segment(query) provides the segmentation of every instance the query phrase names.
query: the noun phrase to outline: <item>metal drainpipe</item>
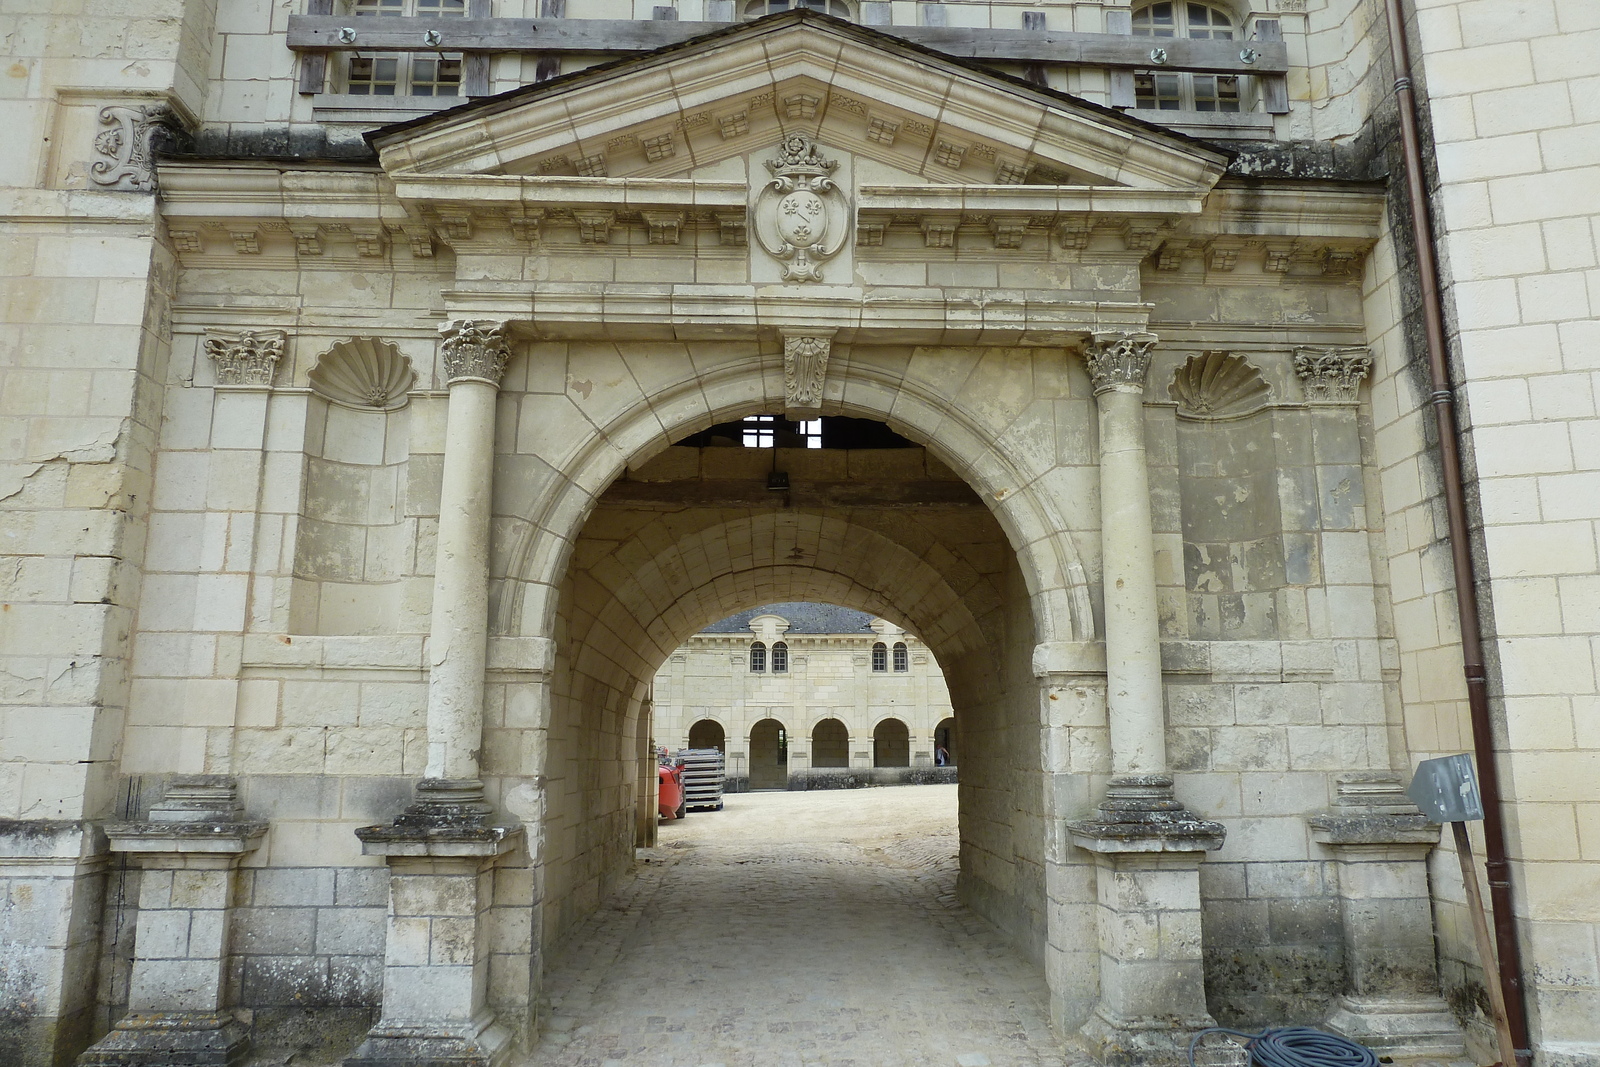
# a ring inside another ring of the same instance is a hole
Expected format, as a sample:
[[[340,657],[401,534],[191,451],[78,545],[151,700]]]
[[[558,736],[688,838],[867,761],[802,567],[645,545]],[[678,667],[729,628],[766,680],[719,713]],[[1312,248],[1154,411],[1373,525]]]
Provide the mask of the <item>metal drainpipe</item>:
[[[1448,360],[1429,203],[1425,187],[1408,48],[1400,0],[1384,0],[1389,28],[1407,189],[1422,297],[1426,348],[1432,380],[1430,399],[1435,410],[1452,561],[1457,594],[1463,664],[1478,773],[1483,801],[1486,864],[1494,922],[1499,974],[1518,1067],[1530,1067],[1532,1059],[1523,994],[1520,955],[1511,896],[1500,788],[1489,709],[1476,580],[1470,546],[1451,373]]]

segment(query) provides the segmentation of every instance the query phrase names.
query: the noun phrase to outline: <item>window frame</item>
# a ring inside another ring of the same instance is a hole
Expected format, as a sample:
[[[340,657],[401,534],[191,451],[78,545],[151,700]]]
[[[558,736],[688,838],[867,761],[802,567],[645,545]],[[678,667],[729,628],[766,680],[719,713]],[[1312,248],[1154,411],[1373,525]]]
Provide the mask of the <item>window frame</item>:
[[[459,52],[369,52],[356,48],[344,56],[338,68],[339,89],[342,95],[363,101],[434,100],[460,102],[465,100],[465,55]],[[469,0],[348,0],[342,5],[345,15],[352,18],[468,18]],[[391,82],[356,81],[352,75],[357,62],[377,64],[393,62],[395,79]],[[455,81],[440,81],[437,76],[444,64],[454,64]],[[424,64],[433,64],[433,76],[425,81],[418,81],[418,68]],[[390,85],[393,91],[386,93],[372,91],[380,84]],[[453,87],[453,92],[438,92],[444,86]]]
[[[894,673],[905,673],[909,671],[909,651],[905,642],[897,642],[892,646],[893,669]]]
[[[1135,110],[1171,113],[1245,114],[1243,77],[1239,75],[1203,74],[1143,68],[1134,72]],[[1153,40],[1171,39],[1239,41],[1243,39],[1243,21],[1230,6],[1204,0],[1153,0],[1132,10],[1132,36]],[[1155,9],[1171,7],[1170,25],[1155,24]],[[1205,26],[1191,24],[1192,8],[1207,12]],[[1226,25],[1216,22],[1219,15]]]
[[[874,643],[871,650],[871,669],[873,673],[888,673],[888,647],[885,642],[880,641]]]
[[[755,641],[749,647],[749,653],[748,664],[750,673],[767,673],[767,647],[762,641]]]
[[[785,641],[778,641],[771,644],[769,660],[771,673],[789,673],[789,664],[788,647]]]
[[[772,14],[793,9],[798,6],[853,22],[859,21],[851,4],[844,0],[740,0],[741,21],[751,21]],[[758,5],[762,10],[757,11]]]

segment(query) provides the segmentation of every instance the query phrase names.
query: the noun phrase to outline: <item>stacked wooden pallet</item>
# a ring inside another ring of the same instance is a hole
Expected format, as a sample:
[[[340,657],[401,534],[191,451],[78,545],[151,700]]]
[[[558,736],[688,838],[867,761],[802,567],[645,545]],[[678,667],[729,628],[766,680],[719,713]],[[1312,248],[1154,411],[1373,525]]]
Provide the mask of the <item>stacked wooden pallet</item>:
[[[714,748],[704,749],[681,749],[677,754],[683,765],[683,779],[686,808],[690,810],[721,810],[723,806],[724,764],[722,751]]]

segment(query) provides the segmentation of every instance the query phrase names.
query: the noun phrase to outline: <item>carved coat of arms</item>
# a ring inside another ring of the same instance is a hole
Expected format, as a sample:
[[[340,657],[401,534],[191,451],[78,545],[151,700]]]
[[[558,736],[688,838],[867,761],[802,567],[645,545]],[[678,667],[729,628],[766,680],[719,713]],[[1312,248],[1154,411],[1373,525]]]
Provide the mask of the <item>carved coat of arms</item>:
[[[770,255],[784,263],[783,280],[799,282],[822,280],[821,265],[840,251],[848,235],[850,216],[848,200],[830,176],[838,165],[837,160],[826,160],[812,138],[794,134],[781,143],[777,157],[764,162],[774,177],[758,192],[753,211],[754,228],[759,242]]]

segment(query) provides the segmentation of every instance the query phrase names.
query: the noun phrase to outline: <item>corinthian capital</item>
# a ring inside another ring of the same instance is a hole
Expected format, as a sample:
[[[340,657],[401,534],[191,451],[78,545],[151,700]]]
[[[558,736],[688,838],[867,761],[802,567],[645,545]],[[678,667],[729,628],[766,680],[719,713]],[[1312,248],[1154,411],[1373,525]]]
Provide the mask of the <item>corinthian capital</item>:
[[[492,320],[455,320],[440,326],[443,359],[448,383],[464,380],[482,381],[498,387],[510,355],[506,337],[506,322]]]
[[[1360,382],[1368,375],[1373,361],[1369,350],[1363,347],[1329,348],[1296,347],[1293,366],[1302,381],[1308,402],[1317,403],[1352,403],[1356,401]]]
[[[215,364],[217,384],[225,386],[271,386],[286,340],[286,333],[276,330],[244,331],[236,334],[212,333],[204,341],[204,351]]]
[[[1107,332],[1094,332],[1084,348],[1086,362],[1095,395],[1110,391],[1142,393],[1151,358],[1151,352],[1158,340],[1155,335],[1141,332]]]

